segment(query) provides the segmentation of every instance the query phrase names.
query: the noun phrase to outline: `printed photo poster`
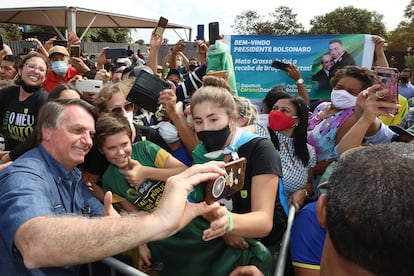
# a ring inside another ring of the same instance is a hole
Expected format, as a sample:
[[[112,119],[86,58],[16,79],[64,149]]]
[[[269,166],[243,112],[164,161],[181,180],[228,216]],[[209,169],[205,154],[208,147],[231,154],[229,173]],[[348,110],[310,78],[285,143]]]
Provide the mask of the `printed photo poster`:
[[[299,69],[305,85],[311,99],[330,99],[331,86],[326,87],[326,82],[321,81],[317,76],[321,74],[324,59],[325,63],[330,63],[330,67],[333,67],[335,63],[329,49],[329,45],[331,41],[338,42],[331,47],[340,43],[347,54],[343,59],[339,58],[336,67],[340,66],[341,62],[351,61],[358,65],[371,68],[372,66],[374,51],[374,44],[370,35],[362,34],[354,34],[350,35],[297,35],[275,36],[254,36],[232,35],[230,38],[231,52],[235,70],[238,95],[252,99],[261,100],[272,87],[282,85],[288,93],[297,94],[297,88],[294,80],[288,77],[285,71],[273,68],[271,65],[275,59],[287,63],[294,63]]]

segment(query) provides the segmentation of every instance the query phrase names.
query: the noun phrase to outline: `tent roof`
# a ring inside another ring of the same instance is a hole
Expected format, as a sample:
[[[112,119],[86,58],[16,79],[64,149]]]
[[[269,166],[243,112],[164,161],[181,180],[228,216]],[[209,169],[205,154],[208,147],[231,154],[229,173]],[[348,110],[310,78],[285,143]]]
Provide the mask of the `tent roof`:
[[[96,28],[154,28],[159,20],[151,19],[118,14],[79,7],[59,6],[46,6],[44,7],[33,7],[11,8],[0,8],[0,23],[6,23],[26,25],[37,25],[48,26],[53,25],[57,27],[65,27],[70,29],[70,20],[71,15],[75,14],[75,27],[80,27],[85,28],[89,27]],[[191,29],[191,27],[172,23],[168,23],[167,28]]]

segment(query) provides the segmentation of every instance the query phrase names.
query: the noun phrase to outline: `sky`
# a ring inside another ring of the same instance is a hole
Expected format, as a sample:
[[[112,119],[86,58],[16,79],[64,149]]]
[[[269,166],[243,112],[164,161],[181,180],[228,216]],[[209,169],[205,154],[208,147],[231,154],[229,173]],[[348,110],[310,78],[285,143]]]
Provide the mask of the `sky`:
[[[403,19],[404,9],[409,5],[410,0],[377,1],[351,0],[334,1],[318,0],[271,1],[265,0],[238,0],[234,1],[212,0],[206,1],[184,0],[129,0],[113,1],[91,0],[86,1],[72,0],[39,0],[35,2],[32,0],[13,0],[2,4],[2,8],[11,7],[35,6],[33,5],[41,6],[45,4],[54,4],[60,6],[75,6],[97,10],[103,10],[115,13],[153,19],[157,19],[161,16],[168,18],[170,22],[191,27],[192,29],[192,41],[196,35],[198,24],[205,24],[205,34],[208,38],[208,22],[218,21],[220,25],[220,33],[226,35],[230,35],[235,33],[232,27],[235,17],[248,10],[256,11],[260,15],[266,16],[276,8],[280,6],[286,6],[292,9],[293,14],[297,14],[296,18],[299,23],[303,24],[306,30],[310,27],[309,22],[316,16],[321,16],[338,8],[343,7],[352,6],[359,9],[365,9],[369,11],[375,11],[384,16],[384,20],[387,30],[394,30]],[[175,43],[181,38],[185,40],[189,40],[189,33],[179,29],[174,30],[168,29],[164,32],[164,37],[168,39],[170,43]],[[131,32],[133,40],[143,39],[148,44],[151,30],[139,29]]]

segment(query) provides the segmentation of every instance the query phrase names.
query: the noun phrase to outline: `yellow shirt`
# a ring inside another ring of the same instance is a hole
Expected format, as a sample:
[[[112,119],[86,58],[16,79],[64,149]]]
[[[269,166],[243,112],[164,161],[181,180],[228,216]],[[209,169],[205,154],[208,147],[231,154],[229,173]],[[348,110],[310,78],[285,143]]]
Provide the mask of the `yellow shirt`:
[[[396,115],[395,113],[393,118],[386,117],[382,115],[379,117],[381,121],[385,124],[389,126],[392,126],[399,125],[407,113],[408,111],[408,102],[406,98],[401,95],[398,95],[398,102],[400,105],[400,107]]]

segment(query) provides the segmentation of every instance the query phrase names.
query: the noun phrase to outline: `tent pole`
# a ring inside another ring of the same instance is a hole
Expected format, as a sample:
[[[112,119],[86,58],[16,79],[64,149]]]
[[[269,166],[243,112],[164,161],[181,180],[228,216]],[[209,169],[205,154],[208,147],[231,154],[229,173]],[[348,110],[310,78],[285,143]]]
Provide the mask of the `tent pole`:
[[[59,36],[62,40],[65,40],[66,39],[64,35],[59,31],[55,25],[51,20],[45,11],[43,9],[42,13],[49,22]]]

